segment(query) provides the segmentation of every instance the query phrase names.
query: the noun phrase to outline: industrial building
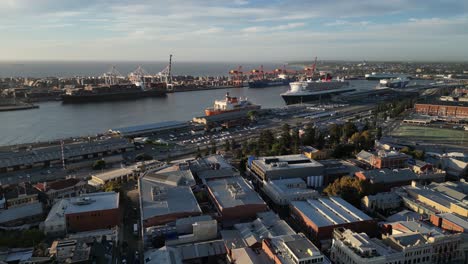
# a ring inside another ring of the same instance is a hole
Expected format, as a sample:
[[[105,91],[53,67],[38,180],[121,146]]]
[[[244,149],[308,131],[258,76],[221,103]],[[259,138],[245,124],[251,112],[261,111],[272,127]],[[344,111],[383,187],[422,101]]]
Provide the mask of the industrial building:
[[[100,192],[98,193],[92,193],[76,197],[62,199],[54,204],[44,222],[44,232],[48,235],[62,235],[68,233],[80,232],[101,229],[108,229],[117,226],[120,222],[119,193],[111,192]]]
[[[224,224],[227,224],[232,221],[238,221],[251,219],[255,218],[256,214],[267,210],[267,205],[245,180],[241,177],[232,177],[228,178],[209,181],[206,185],[210,198],[214,204]]]
[[[192,191],[191,186],[195,185],[195,181],[190,170],[182,170],[177,166],[172,166],[159,171],[149,172],[139,178],[138,182],[140,197],[140,207],[142,222],[142,226],[145,228],[153,226],[166,224],[175,221],[179,218],[201,215],[202,212]]]
[[[318,162],[308,158],[302,154],[296,155],[288,155],[280,156],[260,157],[257,159],[250,160],[248,165],[250,173],[253,175],[258,182],[291,178],[302,178],[307,180],[309,186],[316,187],[322,187],[323,185],[324,166]]]
[[[125,139],[109,139],[107,140],[99,140],[64,144],[63,148],[59,145],[28,150],[21,150],[17,152],[9,152],[0,154],[0,173],[27,169],[32,168],[38,168],[54,166],[62,166],[63,161],[67,167],[69,164],[78,163],[86,160],[119,154],[125,152],[134,150],[134,145],[130,143]]]
[[[120,128],[109,129],[109,133],[114,134],[120,135],[124,137],[136,137],[146,135],[150,135],[154,133],[172,132],[175,133],[183,130],[187,130],[189,126],[187,122],[173,121],[166,121],[164,122],[155,123],[140,125],[132,126]]]
[[[307,235],[317,242],[333,238],[332,237],[333,229],[340,227],[345,227],[360,232],[365,232],[372,235],[375,235],[377,231],[377,226],[375,221],[367,215],[342,199],[338,197],[331,197],[327,198],[323,198],[313,199],[309,199],[305,201],[295,201],[291,202],[291,216],[303,229]]]

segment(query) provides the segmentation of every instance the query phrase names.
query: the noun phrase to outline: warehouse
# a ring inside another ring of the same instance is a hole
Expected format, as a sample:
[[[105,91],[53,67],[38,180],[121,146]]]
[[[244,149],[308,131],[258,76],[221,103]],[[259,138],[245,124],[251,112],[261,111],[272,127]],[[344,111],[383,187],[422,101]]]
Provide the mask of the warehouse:
[[[172,121],[166,121],[164,122],[155,123],[140,125],[132,126],[120,128],[110,129],[109,133],[113,134],[117,134],[126,137],[134,137],[152,134],[154,133],[169,132],[176,132],[188,129],[188,122]]]
[[[305,233],[310,235],[312,239],[318,242],[322,240],[331,239],[332,237],[333,230],[338,227],[342,227],[349,228],[358,232],[365,232],[371,235],[376,234],[377,230],[376,222],[370,217],[342,199],[338,197],[331,197],[327,198],[309,199],[305,201],[295,201],[291,202],[291,214],[293,218],[299,225],[303,227],[306,232]]]

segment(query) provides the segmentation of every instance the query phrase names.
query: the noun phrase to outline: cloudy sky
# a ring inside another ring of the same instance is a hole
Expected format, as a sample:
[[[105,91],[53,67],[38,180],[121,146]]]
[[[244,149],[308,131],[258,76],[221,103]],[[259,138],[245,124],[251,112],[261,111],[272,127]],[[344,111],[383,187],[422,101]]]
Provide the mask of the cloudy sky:
[[[0,60],[152,60],[163,61],[171,52],[180,61],[286,61],[311,59],[316,56],[323,59],[366,60],[458,60],[468,60],[468,0],[328,0],[324,1],[302,0],[126,0],[0,0]]]

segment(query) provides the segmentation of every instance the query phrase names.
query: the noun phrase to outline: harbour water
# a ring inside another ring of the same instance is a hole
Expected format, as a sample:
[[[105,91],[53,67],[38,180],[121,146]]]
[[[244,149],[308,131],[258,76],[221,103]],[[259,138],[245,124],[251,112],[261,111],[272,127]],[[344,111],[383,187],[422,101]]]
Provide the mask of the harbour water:
[[[31,110],[4,112],[0,112],[0,145],[7,145],[43,141],[68,137],[93,135],[107,131],[108,129],[150,123],[172,120],[184,121],[190,120],[195,116],[202,116],[205,108],[213,105],[214,100],[224,98],[226,92],[238,97],[246,97],[253,102],[265,108],[283,107],[285,104],[280,94],[288,90],[289,86],[280,86],[276,87],[251,89],[246,87],[238,88],[197,91],[168,94],[166,98],[148,98],[131,101],[125,101],[79,104],[63,104],[59,102],[47,102],[39,103],[40,108]],[[378,82],[360,81],[352,81],[351,85],[359,89],[372,89]]]

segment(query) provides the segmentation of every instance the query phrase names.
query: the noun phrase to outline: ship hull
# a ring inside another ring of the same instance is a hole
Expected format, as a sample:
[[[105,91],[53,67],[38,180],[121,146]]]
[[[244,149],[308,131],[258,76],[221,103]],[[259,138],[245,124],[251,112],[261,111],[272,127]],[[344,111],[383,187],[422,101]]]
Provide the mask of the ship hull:
[[[253,81],[248,83],[249,88],[263,88],[280,86],[284,86],[289,85],[290,81],[286,80],[282,80],[284,81]]]
[[[166,96],[166,92],[158,90],[151,90],[149,91],[137,91],[116,93],[104,94],[80,95],[69,95],[65,94],[61,96],[63,103],[84,103],[97,102],[116,101],[131,100],[143,98],[154,97],[162,97]]]
[[[288,94],[283,94],[281,95],[283,99],[287,105],[294,104],[298,104],[308,102],[313,102],[325,100],[330,100],[333,95],[343,94],[342,93],[355,91],[357,89],[351,88],[347,88],[349,89],[340,89],[335,91],[331,90],[328,92],[324,93],[296,94],[292,93]]]
[[[231,110],[219,110],[209,109],[205,109],[205,114],[206,116],[210,116],[222,114],[226,113],[242,111],[251,110],[257,110],[261,108],[259,105],[253,105],[255,106],[251,106],[237,109]]]

